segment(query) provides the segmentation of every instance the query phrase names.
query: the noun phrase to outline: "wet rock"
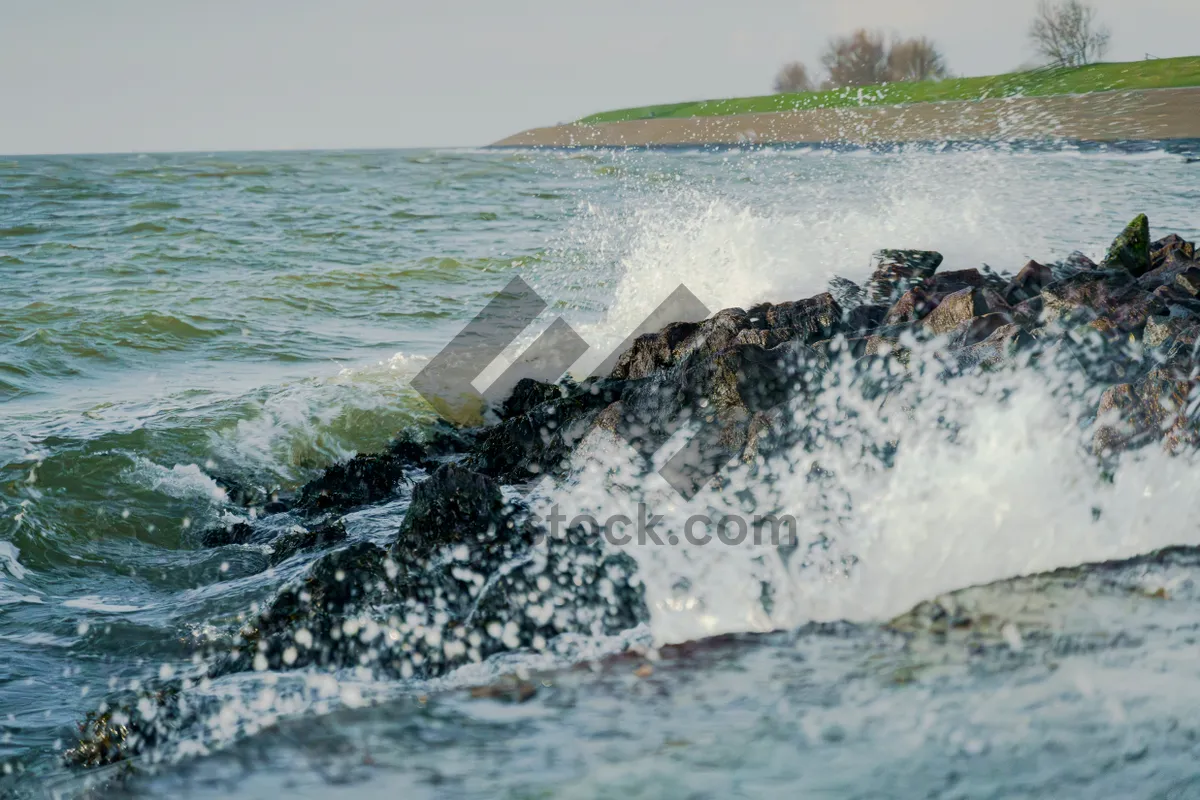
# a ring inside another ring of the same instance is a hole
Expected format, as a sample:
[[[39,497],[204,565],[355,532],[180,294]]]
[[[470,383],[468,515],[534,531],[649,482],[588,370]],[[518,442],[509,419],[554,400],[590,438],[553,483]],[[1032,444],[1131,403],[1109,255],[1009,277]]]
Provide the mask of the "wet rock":
[[[1029,331],[1041,326],[1044,303],[1041,294],[1023,301],[1012,307],[1011,314],[1014,320]]]
[[[358,455],[348,461],[327,468],[322,476],[304,485],[298,493],[298,505],[302,508],[314,510],[347,509],[392,498],[401,483],[407,482],[406,471],[415,465],[409,453],[396,454],[390,453]]]
[[[840,307],[848,313],[854,310],[868,301],[868,295],[864,289],[848,279],[838,276],[829,281],[829,292]]]
[[[509,397],[504,401],[499,415],[502,420],[506,420],[526,414],[541,403],[562,397],[564,391],[557,385],[540,382],[530,378],[523,378],[518,381]]]
[[[276,496],[263,505],[262,512],[262,516],[269,516],[287,512],[290,508],[289,504]]]
[[[843,325],[848,335],[854,335],[873,330],[883,324],[888,310],[886,306],[875,304],[861,304],[849,311],[846,315]]]
[[[1195,385],[1193,380],[1168,367],[1160,367],[1152,370],[1133,384],[1125,383],[1115,385],[1106,390],[1102,396],[1097,411],[1098,426],[1093,439],[1093,451],[1100,455],[1113,453],[1161,437],[1167,450],[1174,449],[1185,443],[1195,444],[1200,437],[1196,421],[1186,413]]]
[[[574,447],[589,430],[593,421],[603,408],[621,399],[627,382],[606,379],[587,381],[578,385],[568,395],[538,405],[529,412],[482,431],[464,462],[470,469],[500,480],[520,482],[542,474],[561,471]]]
[[[395,566],[388,570],[389,561],[386,551],[371,542],[358,542],[318,558],[303,581],[282,589],[265,611],[242,629],[243,646],[236,649],[214,667],[215,674],[251,670],[297,668],[309,665],[338,666],[355,663],[364,643],[357,638],[357,626],[347,631],[347,621],[355,619],[366,607],[390,597]]]
[[[990,312],[965,320],[948,335],[951,348],[966,347],[985,341],[998,330],[1014,325],[1013,318],[1008,313],[1000,312]]]
[[[900,343],[901,333],[893,331],[882,333],[876,333],[867,338],[860,349],[855,346],[854,355],[867,362],[877,359],[882,359],[893,362],[905,368],[909,366],[911,358],[911,351]]]
[[[506,506],[498,483],[491,478],[454,464],[447,464],[438,468],[428,479],[414,486],[411,503],[393,547],[393,554],[401,564],[428,557],[434,548],[447,544],[480,538],[490,527],[493,531],[505,524]]]
[[[1081,271],[1094,270],[1099,266],[1081,251],[1074,251],[1061,262],[1059,266],[1069,271],[1073,274]],[[1055,275],[1056,281],[1059,277],[1056,271]]]
[[[250,524],[243,522],[232,522],[227,524],[210,528],[200,534],[200,545],[209,548],[245,544],[251,540],[254,534],[254,529]]]
[[[1179,288],[1185,291],[1193,297],[1200,296],[1200,267],[1189,267],[1175,277],[1175,283]]]
[[[1173,253],[1177,253],[1185,260],[1195,259],[1195,244],[1185,240],[1177,234],[1171,234],[1152,243],[1149,248],[1151,270],[1156,269],[1162,266]]]
[[[266,499],[265,491],[253,485],[248,481],[244,481],[232,476],[224,475],[214,475],[212,479],[225,494],[225,499],[234,506],[245,507],[261,503]]]
[[[843,316],[842,310],[831,294],[827,292],[811,298],[777,304],[764,304],[751,309],[750,316],[761,314],[765,317],[767,325],[772,330],[787,332],[789,338],[793,338],[806,343],[810,343],[830,337],[838,330],[838,326]],[[718,352],[719,348],[710,348],[710,352]]]
[[[271,565],[278,565],[300,552],[326,548],[344,542],[347,538],[347,532],[342,522],[339,520],[331,524],[312,529],[300,528],[284,533],[269,541],[272,552],[270,556]]]
[[[1009,306],[993,291],[974,288],[966,288],[947,295],[921,322],[919,326],[922,331],[931,335],[941,335],[949,333],[971,318],[997,311],[1007,311]]]
[[[1065,322],[1072,319],[1085,320],[1102,316],[1113,320],[1122,330],[1133,331],[1144,325],[1147,316],[1156,312],[1157,305],[1151,294],[1137,284],[1126,270],[1098,270],[1080,274],[1053,284],[1042,291],[1043,309],[1043,320],[1047,322]]]
[[[888,310],[883,320],[883,324],[891,326],[914,322],[922,319],[935,309],[943,296],[934,293],[922,283],[910,289],[898,299],[896,303]]]
[[[873,256],[874,265],[872,275],[867,284],[866,289],[873,302],[891,305],[913,285],[933,275],[943,260],[943,255],[934,251],[912,250],[879,250]]]
[[[63,753],[63,761],[67,766],[92,768],[121,763],[163,744],[188,712],[177,685],[163,688],[147,690],[137,694],[126,692],[122,696],[112,698],[98,710],[89,712],[78,726],[77,742]]]
[[[612,373],[613,378],[623,380],[642,378],[673,365],[677,359],[677,349],[691,338],[700,328],[699,323],[689,322],[676,322],[668,325],[656,333],[645,334],[637,338],[631,346],[619,359]]]
[[[691,439],[665,468],[646,460],[687,497],[737,458],[754,468],[781,447],[808,446],[817,426],[797,423],[796,415],[823,413],[823,404],[803,402],[820,391],[843,392],[844,365],[865,398],[885,402],[894,386],[922,375],[970,382],[978,370],[1045,358],[1113,386],[1102,396],[1092,445],[1103,455],[1153,441],[1172,449],[1200,444],[1197,425],[1190,417],[1200,305],[1182,244],[1163,244],[1162,263],[1137,278],[1140,228],[1115,244],[1106,270],[1082,259],[1047,267],[1032,261],[1009,282],[985,269],[937,273],[941,255],[919,251],[887,251],[869,285],[872,304],[849,281],[808,300],[727,309],[702,322],[675,323],[638,339],[618,361],[612,377],[575,384],[518,383],[495,425],[467,431],[446,427],[396,440],[384,453],[339,464],[301,490],[297,520],[307,512],[389,501],[402,481],[418,480],[396,539],[385,546],[349,539],[343,525],[296,527],[269,539],[284,521],[216,529],[200,535],[207,544],[268,543],[276,564],[304,550],[330,548],[315,558],[305,573],[252,613],[235,644],[221,643],[207,676],[239,671],[317,666],[368,669],[391,677],[435,676],[466,663],[518,648],[543,648],[561,633],[600,635],[624,632],[648,617],[634,561],[609,549],[578,520],[563,529],[524,507],[513,484],[562,468],[588,431],[612,431],[649,457],[686,424]],[[104,711],[90,721],[72,758],[81,765],[110,763],[155,740],[155,728]],[[983,629],[986,619],[941,607],[929,610],[936,630]],[[519,681],[478,688],[476,696],[522,701],[528,694]],[[172,719],[170,700],[152,701],[165,719]],[[921,339],[940,334],[934,353]],[[1059,325],[1040,326],[1042,314]],[[813,453],[826,444],[813,437]]]
[[[1179,316],[1200,316],[1200,298],[1193,297],[1185,291],[1176,282],[1168,285],[1160,286],[1151,293],[1152,299],[1151,304],[1156,314],[1173,314]]]
[[[1190,344],[1196,342],[1197,334],[1200,329],[1200,321],[1186,316],[1151,316],[1144,327],[1143,342],[1147,347],[1156,348],[1161,347],[1169,341],[1186,341]]]
[[[696,332],[678,348],[677,357],[673,363],[677,364],[685,358],[695,353],[706,355],[718,352],[732,345],[740,332],[768,324],[765,319],[754,321],[758,314],[737,308],[728,308],[720,311],[712,317],[701,322]]]
[[[270,490],[254,484],[251,480],[228,475],[215,475],[212,479],[224,493],[226,501],[233,505],[255,510],[265,516],[286,511],[290,508],[287,497],[277,488]]]
[[[1101,264],[1103,269],[1112,269],[1123,268],[1136,278],[1151,269],[1149,230],[1148,217],[1144,214],[1138,214],[1117,237],[1110,246]]]
[[[1053,271],[1047,266],[1031,260],[1021,269],[1005,289],[1004,296],[1009,305],[1016,305],[1039,296],[1042,290],[1054,281]]]
[[[1139,277],[1138,282],[1143,288],[1152,290],[1159,287],[1173,285],[1180,274],[1184,273],[1190,269],[1200,268],[1200,263],[1184,256],[1180,250],[1171,250],[1156,267]]]
[[[981,367],[993,367],[1010,361],[1016,357],[1019,352],[1031,350],[1035,345],[1035,339],[1020,326],[1014,323],[1000,324],[1007,315],[999,314],[980,316],[980,321],[993,317],[994,321],[987,325],[980,325],[976,334],[983,334],[991,324],[996,326],[987,336],[952,352],[960,371]]]

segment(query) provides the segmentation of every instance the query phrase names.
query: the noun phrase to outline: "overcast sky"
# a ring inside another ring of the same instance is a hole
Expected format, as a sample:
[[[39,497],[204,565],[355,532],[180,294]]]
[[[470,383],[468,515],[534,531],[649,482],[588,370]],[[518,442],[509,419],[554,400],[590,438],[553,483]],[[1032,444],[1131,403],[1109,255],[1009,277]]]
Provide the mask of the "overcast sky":
[[[1032,58],[1024,34],[1038,0],[646,0],[326,0],[0,0],[0,153],[95,152],[482,145],[525,128],[574,119],[594,111],[633,105],[766,93],[780,64],[796,58],[814,65],[825,38],[866,25],[905,35],[927,34],[940,43],[955,74],[989,74],[1011,70]],[[1200,52],[1200,3],[1195,0],[1093,0],[1102,20],[1114,30],[1109,60],[1141,59],[1146,52],[1162,57]]]

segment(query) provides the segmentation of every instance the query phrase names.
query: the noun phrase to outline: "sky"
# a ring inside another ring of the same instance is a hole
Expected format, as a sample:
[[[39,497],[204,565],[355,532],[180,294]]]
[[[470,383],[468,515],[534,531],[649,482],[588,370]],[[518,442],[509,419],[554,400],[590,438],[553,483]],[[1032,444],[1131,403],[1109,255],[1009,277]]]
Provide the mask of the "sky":
[[[941,46],[955,75],[1007,72],[1034,59],[1024,36],[1038,0],[656,0],[336,0],[103,0],[0,0],[0,154],[453,146],[483,145],[527,128],[567,121],[601,110],[654,103],[767,93],[781,64],[800,59],[814,68],[826,38],[866,25],[899,35],[928,35]],[[1108,61],[1199,54],[1196,36],[1163,32],[1200,30],[1200,3],[1195,0],[1091,0],[1101,20],[1114,31]]]

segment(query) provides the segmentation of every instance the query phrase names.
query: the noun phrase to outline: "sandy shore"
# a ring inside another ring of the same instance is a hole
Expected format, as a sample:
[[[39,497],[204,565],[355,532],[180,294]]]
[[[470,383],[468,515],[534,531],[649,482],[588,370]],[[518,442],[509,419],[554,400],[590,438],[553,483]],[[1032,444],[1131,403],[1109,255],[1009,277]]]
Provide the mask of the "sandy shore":
[[[497,142],[493,146],[522,147],[559,147],[790,143],[855,143],[923,141],[1063,138],[1084,141],[1200,139],[1200,87],[1025,98],[1010,98],[898,106],[830,109],[674,119],[666,118],[589,125],[569,124],[528,130]]]

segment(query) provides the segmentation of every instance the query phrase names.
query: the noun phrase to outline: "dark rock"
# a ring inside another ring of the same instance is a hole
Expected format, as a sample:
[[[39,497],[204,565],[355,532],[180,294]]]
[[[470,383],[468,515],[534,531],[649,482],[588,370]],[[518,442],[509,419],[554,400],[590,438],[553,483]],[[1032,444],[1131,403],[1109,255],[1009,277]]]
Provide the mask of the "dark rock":
[[[906,291],[887,312],[882,323],[886,325],[896,325],[915,322],[923,318],[936,308],[943,296],[932,292],[923,284],[919,284]]]
[[[1157,288],[1150,294],[1156,313],[1165,314],[1171,313],[1178,315],[1200,315],[1200,299],[1190,295],[1177,283],[1171,283]]]
[[[959,371],[983,367],[992,367],[1006,362],[1014,358],[1018,352],[1029,350],[1035,346],[1035,339],[1017,324],[997,325],[986,338],[953,352]],[[1005,315],[997,314],[983,316],[978,320],[985,320],[989,317],[996,317],[995,323],[999,323]],[[982,326],[978,333],[986,331],[987,326]]]
[[[442,419],[432,425],[408,429],[390,443],[387,452],[392,455],[408,460],[415,466],[421,466],[426,469],[434,468],[440,459],[467,452],[474,446],[477,432],[460,428]]]
[[[205,547],[216,547],[245,544],[250,541],[254,533],[254,527],[244,522],[237,522],[208,529],[202,532],[199,537],[201,545]]]
[[[847,313],[851,312],[868,301],[867,293],[864,289],[848,279],[837,276],[829,281],[829,292],[840,307]]]
[[[1200,295],[1200,267],[1190,267],[1176,276],[1175,281],[1176,285],[1192,296],[1196,296]]]
[[[563,392],[559,385],[543,383],[530,378],[523,378],[518,381],[509,397],[505,401],[500,412],[501,420],[507,420],[527,413],[540,404],[561,397]]]
[[[1110,246],[1101,264],[1102,268],[1109,269],[1123,268],[1136,278],[1151,269],[1149,230],[1148,219],[1145,214],[1138,214],[1117,237]]]
[[[519,482],[543,473],[560,471],[575,446],[590,428],[593,419],[605,407],[621,399],[626,383],[608,379],[581,383],[565,396],[539,405],[524,415],[507,420],[482,432],[463,463],[471,469],[501,480]]]
[[[791,332],[791,337],[807,343],[830,337],[837,329],[843,315],[842,310],[829,292],[807,299],[782,303],[776,305],[766,304],[755,308],[764,309],[768,327],[774,330],[782,330]],[[712,352],[719,351],[714,348]]]
[[[659,332],[646,334],[638,337],[627,351],[620,357],[612,373],[613,378],[622,380],[642,378],[674,364],[677,358],[676,350],[699,330],[699,323],[689,322],[676,322],[668,325]]]
[[[279,513],[276,509],[287,510],[288,505],[278,489],[269,491],[262,487],[254,484],[251,480],[228,475],[214,475],[213,480],[225,493],[225,498],[230,504],[246,508],[251,508],[268,513]],[[268,506],[273,510],[269,512],[265,511]]]
[[[1042,291],[1043,306],[1043,319],[1048,322],[1063,321],[1074,318],[1093,319],[1102,315],[1116,322],[1125,330],[1132,330],[1143,324],[1152,299],[1151,295],[1138,285],[1126,270],[1121,269],[1086,272],[1055,283]]]
[[[873,302],[891,305],[913,285],[933,275],[943,260],[943,255],[934,251],[910,250],[880,250],[873,255],[874,267],[866,288]]]
[[[1186,443],[1194,446],[1200,438],[1196,421],[1186,413],[1196,381],[1168,367],[1154,369],[1133,384],[1124,383],[1112,386],[1102,395],[1097,414],[1098,427],[1093,437],[1093,450],[1098,454],[1110,453],[1138,445],[1161,436],[1165,449],[1172,450]]]
[[[300,552],[329,547],[347,540],[347,532],[341,520],[312,530],[305,529],[289,531],[278,536],[269,542],[272,551],[269,562],[273,565],[277,565]]]
[[[276,495],[275,499],[270,500],[263,506],[262,510],[263,516],[269,516],[287,512],[290,508],[289,504],[281,500]]]
[[[883,324],[888,310],[886,306],[873,304],[860,304],[847,313],[843,325],[849,334],[858,334],[873,330]]]
[[[1173,284],[1179,275],[1191,269],[1200,268],[1200,262],[1185,257],[1181,250],[1177,249],[1169,251],[1160,263],[1153,269],[1139,277],[1138,282],[1142,287],[1151,290],[1159,287]]]
[[[1195,259],[1195,245],[1185,240],[1176,234],[1171,234],[1150,244],[1150,261],[1151,269],[1155,269],[1163,265],[1172,253],[1178,253],[1183,259],[1190,260]]]
[[[808,424],[831,407],[808,401],[821,392],[861,391],[866,400],[884,402],[896,384],[921,377],[971,382],[981,370],[1042,358],[1112,386],[1101,399],[1093,444],[1104,459],[1116,450],[1160,440],[1168,450],[1200,444],[1198,425],[1187,414],[1200,335],[1200,269],[1188,265],[1183,245],[1162,244],[1162,264],[1137,278],[1140,227],[1113,246],[1107,270],[1080,259],[1049,267],[1031,262],[1009,282],[985,269],[936,273],[941,255],[908,250],[883,254],[869,290],[886,301],[867,304],[849,281],[809,300],[727,309],[702,322],[676,323],[636,340],[609,377],[556,385],[521,381],[501,410],[502,422],[475,431],[442,427],[405,434],[380,455],[361,456],[331,468],[299,492],[298,520],[305,512],[387,501],[402,481],[430,476],[413,487],[410,506],[393,543],[349,542],[342,523],[279,532],[284,520],[205,531],[200,538],[207,545],[270,543],[274,564],[307,550],[325,547],[305,572],[252,614],[235,643],[216,643],[206,677],[248,669],[363,668],[387,675],[429,677],[513,648],[542,647],[559,634],[606,635],[627,631],[648,617],[635,563],[578,525],[561,530],[539,518],[510,490],[513,484],[563,467],[587,432],[618,434],[644,456],[656,455],[665,441],[687,425],[689,441],[665,466],[646,460],[686,497],[713,479],[735,458],[757,471],[780,448],[804,447],[813,454],[828,446],[827,426]],[[112,763],[159,741],[156,727],[101,713],[90,720],[69,760],[86,765]],[[182,718],[182,707],[167,698],[150,700],[172,726]],[[514,684],[513,692],[481,689],[479,695],[522,699],[528,692]],[[937,334],[936,351],[899,344]],[[896,445],[874,447],[887,464]],[[1039,327],[1042,315],[1063,325]],[[271,495],[253,495],[255,506]]]
[[[428,479],[414,486],[411,503],[393,547],[393,554],[401,564],[428,557],[435,548],[448,544],[482,538],[482,534],[490,529],[494,531],[504,524],[506,506],[498,483],[491,478],[454,464],[447,464],[438,468]]]
[[[1061,266],[1075,272],[1098,269],[1098,265],[1082,252],[1078,251],[1074,251],[1061,262]]]
[[[397,455],[390,453],[359,455],[346,462],[327,468],[322,476],[304,485],[298,493],[298,505],[303,508],[316,510],[345,509],[377,502],[392,497],[399,485],[406,480],[405,472],[415,465],[407,455]]]
[[[1011,305],[1015,305],[1031,299],[1039,295],[1043,288],[1051,284],[1054,279],[1052,268],[1031,260],[1021,269],[1005,289],[1004,294],[1006,301]]]
[[[359,542],[319,558],[302,581],[282,590],[265,610],[243,629],[241,635],[247,646],[235,650],[215,671],[223,673],[253,669],[259,655],[270,669],[299,668],[312,664],[338,666],[354,663],[361,651],[361,642],[354,636],[346,635],[343,622],[356,616],[367,606],[391,594],[392,579],[389,575],[387,552],[371,542]]]
[[[1187,316],[1150,316],[1144,328],[1143,343],[1148,347],[1157,348],[1169,343],[1184,343],[1188,345],[1194,344],[1200,331],[1200,320]]]
[[[950,347],[967,347],[985,341],[998,330],[1014,326],[1014,321],[1009,314],[1002,312],[992,312],[983,314],[963,321],[956,329],[949,334]]]
[[[174,685],[146,690],[139,693],[125,692],[121,696],[112,698],[96,711],[88,712],[83,722],[78,725],[77,743],[63,753],[63,762],[69,766],[91,768],[116,764],[136,757],[164,743],[172,731],[176,730],[189,711],[178,686]],[[146,708],[154,710],[150,716],[143,712]],[[192,715],[197,710],[193,702]]]
[[[935,293],[948,294],[966,288],[985,288],[1002,289],[1006,284],[993,273],[985,274],[976,268],[940,272],[925,280]]]
[[[1007,311],[1008,307],[997,294],[989,290],[966,288],[947,295],[919,325],[920,329],[927,334],[940,335],[949,333],[966,321],[974,317],[997,311]]]
[[[1040,295],[1030,298],[1012,307],[1011,313],[1015,321],[1029,331],[1042,325],[1042,315],[1044,304],[1042,296]]]

